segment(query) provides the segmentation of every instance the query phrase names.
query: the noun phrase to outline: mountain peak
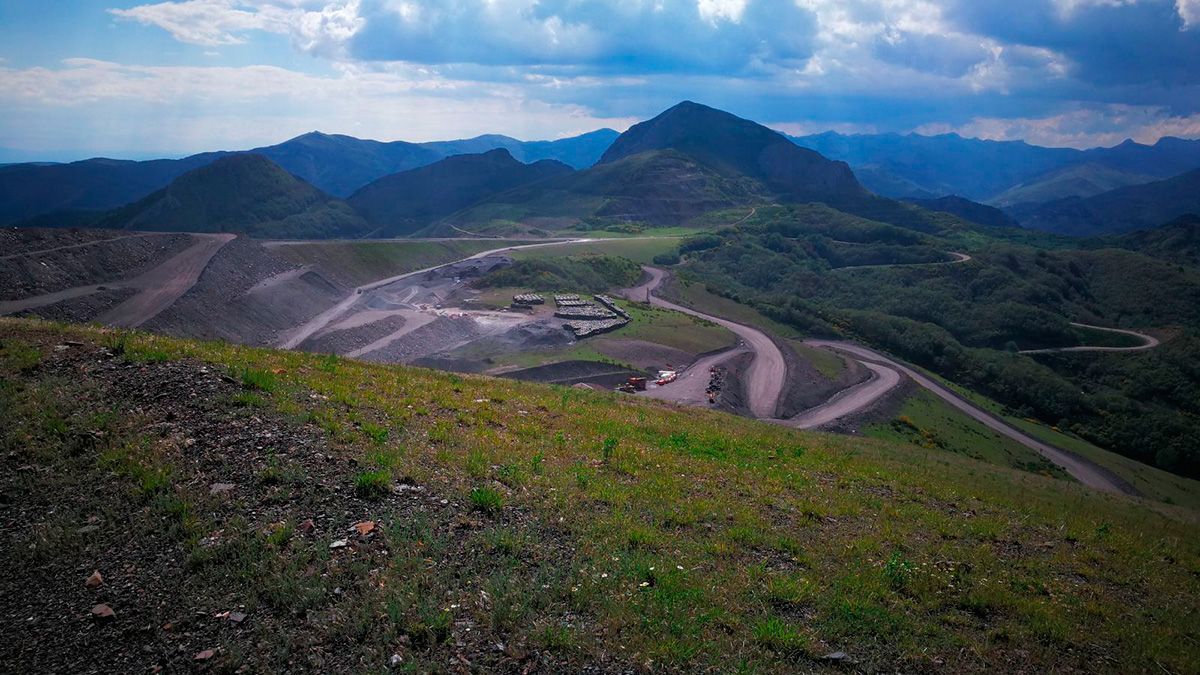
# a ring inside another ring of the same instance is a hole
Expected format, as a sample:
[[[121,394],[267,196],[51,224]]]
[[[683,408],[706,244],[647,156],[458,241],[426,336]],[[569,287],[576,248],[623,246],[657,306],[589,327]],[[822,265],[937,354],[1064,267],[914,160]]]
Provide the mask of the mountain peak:
[[[683,101],[650,120],[635,125],[618,137],[600,160],[601,164],[616,162],[631,156],[651,151],[674,150],[726,176],[744,176],[758,180],[772,193],[784,198],[822,201],[830,197],[862,193],[862,189],[846,164],[831,161],[814,151],[799,147],[774,130],[724,111],[690,101]]]

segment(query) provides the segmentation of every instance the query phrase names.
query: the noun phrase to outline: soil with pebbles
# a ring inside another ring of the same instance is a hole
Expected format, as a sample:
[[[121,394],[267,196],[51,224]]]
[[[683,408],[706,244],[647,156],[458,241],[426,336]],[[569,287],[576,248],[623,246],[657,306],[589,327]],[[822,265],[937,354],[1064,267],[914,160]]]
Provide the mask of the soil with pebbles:
[[[783,355],[788,371],[778,417],[785,419],[790,418],[804,411],[826,402],[839,392],[866,381],[871,377],[871,371],[855,360],[838,355],[843,360],[845,367],[837,377],[832,379],[825,376],[811,362],[801,357],[785,340],[773,339]]]
[[[435,564],[454,567],[459,602],[484,602],[477,590],[491,554],[473,548],[472,533],[489,526],[524,527],[536,536],[541,554],[568,561],[572,544],[552,522],[535,521],[526,511],[509,506],[486,521],[453,496],[404,478],[380,500],[364,500],[352,491],[359,461],[330,444],[319,428],[265,409],[238,407],[233,397],[244,389],[220,367],[194,362],[131,362],[88,339],[63,343],[61,333],[8,326],[4,337],[36,345],[44,355],[39,365],[19,375],[18,386],[45,386],[77,408],[71,420],[109,412],[170,459],[174,494],[191,496],[195,515],[208,524],[197,546],[218,559],[238,553],[222,546],[242,533],[273,532],[284,522],[300,523],[287,546],[325,550],[331,541],[347,540],[301,573],[321,579],[328,588],[308,611],[290,611],[252,599],[258,579],[207,575],[193,564],[175,525],[149,502],[136,497],[132,482],[98,463],[107,444],[123,442],[102,432],[74,430],[54,461],[22,444],[8,445],[0,457],[0,553],[7,562],[1,566],[0,672],[220,672],[382,672],[397,656],[401,664],[441,663],[446,672],[631,672],[614,654],[584,664],[528,644],[504,644],[504,637],[462,615],[451,624],[446,641],[432,653],[404,638],[367,644],[336,624],[362,614],[355,598],[376,588],[370,570],[389,566],[387,530],[420,521],[446,543]],[[280,462],[301,476],[284,484],[263,480],[264,469]],[[359,535],[351,526],[364,521],[378,522],[376,531]],[[101,603],[113,610],[109,618],[92,612]],[[104,578],[98,585],[86,583],[95,570]],[[587,618],[573,615],[562,618],[584,626]]]
[[[52,304],[19,312],[14,316],[23,317],[36,317],[56,321],[81,323],[89,321],[118,305],[139,292],[134,288],[110,288],[80,297],[65,300]]]
[[[403,316],[395,315],[361,326],[346,329],[328,330],[304,341],[297,349],[307,352],[345,354],[364,347],[401,329],[407,323]]]
[[[315,270],[301,271],[301,267],[275,255],[258,241],[238,237],[217,253],[191,289],[170,306],[144,325],[144,329],[182,337],[225,340],[248,345],[273,345],[287,331],[303,323],[343,298],[349,291],[329,281]],[[286,275],[280,283],[263,284],[280,275]]]

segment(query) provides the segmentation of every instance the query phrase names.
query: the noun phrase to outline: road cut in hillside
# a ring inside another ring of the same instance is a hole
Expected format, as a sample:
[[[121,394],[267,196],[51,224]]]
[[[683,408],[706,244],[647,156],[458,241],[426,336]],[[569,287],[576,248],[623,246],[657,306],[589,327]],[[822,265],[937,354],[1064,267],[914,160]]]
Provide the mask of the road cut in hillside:
[[[1020,351],[1021,354],[1038,354],[1062,352],[1131,352],[1142,351],[1154,348],[1160,345],[1160,340],[1150,335],[1130,330],[1104,327],[1076,322],[1071,322],[1071,326],[1131,336],[1142,340],[1142,344],[1128,347],[1092,346],[1079,346],[1059,348],[1052,348],[1025,350]]]
[[[647,302],[652,305],[685,313],[712,322],[734,332],[755,355],[745,375],[748,400],[748,406],[755,417],[769,419],[775,416],[784,388],[787,372],[783,354],[768,335],[759,329],[703,313],[671,302],[654,295],[652,291],[659,287],[667,274],[661,269],[645,266],[643,270],[649,275],[649,279],[640,285],[623,291],[624,295],[631,300]],[[707,367],[702,374],[707,385]]]

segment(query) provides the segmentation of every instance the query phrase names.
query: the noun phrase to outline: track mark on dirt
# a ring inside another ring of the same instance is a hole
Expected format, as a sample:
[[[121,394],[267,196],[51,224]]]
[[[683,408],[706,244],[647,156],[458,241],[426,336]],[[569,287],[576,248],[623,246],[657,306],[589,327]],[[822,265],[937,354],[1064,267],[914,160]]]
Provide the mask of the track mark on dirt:
[[[104,324],[131,328],[139,326],[163,311],[194,286],[208,264],[221,248],[234,239],[236,234],[191,234],[197,241],[181,252],[140,276],[122,283],[120,285],[139,289],[139,293],[99,316],[96,320]]]
[[[136,288],[139,293],[94,319],[99,323],[124,327],[138,327],[168,307],[194,285],[211,259],[223,246],[237,236],[232,234],[191,234],[196,241],[187,248],[139,276],[117,281],[81,286],[13,301],[0,302],[0,315],[9,314],[50,305],[65,300],[86,296],[104,289]]]
[[[100,244],[134,238],[139,238],[153,236],[162,236],[169,233],[138,233],[117,237],[49,248],[23,252],[19,253],[0,256],[0,260],[7,260],[25,257],[30,257],[42,254],[58,251],[92,246]]]

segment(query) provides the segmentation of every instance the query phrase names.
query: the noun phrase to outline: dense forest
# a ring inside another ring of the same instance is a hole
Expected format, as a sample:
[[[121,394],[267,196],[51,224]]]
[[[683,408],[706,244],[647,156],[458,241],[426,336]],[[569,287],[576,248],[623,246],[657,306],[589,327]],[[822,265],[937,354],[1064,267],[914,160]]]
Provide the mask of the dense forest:
[[[689,240],[680,246],[681,273],[708,286],[709,290],[751,305],[767,315],[810,334],[860,339],[1000,401],[1017,414],[1037,418],[1146,463],[1189,476],[1200,474],[1200,269],[1130,251],[1086,243],[1077,248],[1031,246],[1020,233],[949,230],[938,233],[917,232],[840,213],[816,204],[769,210],[736,226]],[[1096,343],[1097,335],[1070,325],[1072,321],[1115,327],[1158,330],[1167,338],[1159,348],[1143,352],[1022,355],[1020,350]],[[970,261],[955,261],[952,252],[969,253]]]

